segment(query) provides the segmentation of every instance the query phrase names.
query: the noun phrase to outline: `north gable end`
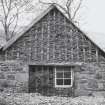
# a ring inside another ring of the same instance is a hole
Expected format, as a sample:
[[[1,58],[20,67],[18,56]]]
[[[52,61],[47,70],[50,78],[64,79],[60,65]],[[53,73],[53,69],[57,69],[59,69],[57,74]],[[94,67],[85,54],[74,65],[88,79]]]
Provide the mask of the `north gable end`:
[[[6,54],[5,59],[8,60],[21,60],[27,62],[33,62],[38,63],[42,62],[47,63],[56,63],[67,62],[65,63],[72,62],[96,62],[105,61],[105,55],[103,51],[99,48],[87,37],[76,27],[55,7],[49,12],[40,20],[36,23],[28,30],[16,41],[8,48],[5,50]]]

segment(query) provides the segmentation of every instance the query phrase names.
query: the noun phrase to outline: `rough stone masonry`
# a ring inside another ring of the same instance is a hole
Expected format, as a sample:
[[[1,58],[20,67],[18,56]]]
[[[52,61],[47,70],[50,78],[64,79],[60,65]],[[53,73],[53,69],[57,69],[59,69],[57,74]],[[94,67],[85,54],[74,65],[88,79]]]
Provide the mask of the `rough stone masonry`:
[[[25,32],[8,47],[4,50],[3,51],[3,47],[0,51],[0,90],[3,91],[6,89],[9,91],[14,92],[29,92],[29,74],[30,72],[29,65],[46,65],[53,64],[54,67],[56,64],[65,65],[66,63],[71,64],[81,63],[81,66],[75,66],[73,70],[74,74],[74,77],[72,89],[62,88],[55,88],[54,85],[54,76],[53,74],[53,79],[51,81],[51,87],[49,83],[47,85],[48,90],[46,95],[54,95],[67,96],[71,95],[73,96],[90,95],[105,94],[105,53],[94,43],[79,29],[71,22],[65,17],[63,13],[54,6],[55,7],[51,7],[49,11],[34,24]],[[50,78],[50,72],[49,75],[49,80]],[[41,91],[44,91],[43,88]],[[9,43],[11,43],[11,39],[10,41]],[[46,71],[43,72],[46,73]],[[40,91],[38,92],[41,93]],[[8,45],[8,41],[7,44]]]

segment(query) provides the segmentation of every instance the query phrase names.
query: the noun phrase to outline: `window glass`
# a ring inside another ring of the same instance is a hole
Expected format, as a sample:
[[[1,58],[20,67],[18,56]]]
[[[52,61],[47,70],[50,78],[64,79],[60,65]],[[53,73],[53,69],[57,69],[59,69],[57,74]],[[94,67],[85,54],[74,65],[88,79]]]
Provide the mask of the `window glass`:
[[[64,85],[71,85],[71,79],[64,79]]]
[[[56,74],[55,79],[55,86],[58,87],[56,86],[61,87],[66,87],[67,85],[67,87],[72,85],[72,71],[71,73],[72,67],[56,67],[55,70],[55,76]]]
[[[57,72],[56,76],[57,74],[57,78],[63,78],[63,72]]]
[[[70,72],[71,71],[71,67],[65,67],[64,70],[66,72]]]
[[[64,78],[71,78],[71,72],[64,72]]]
[[[63,72],[64,71],[64,67],[57,67],[56,72]]]
[[[63,85],[63,79],[57,79],[57,85]]]

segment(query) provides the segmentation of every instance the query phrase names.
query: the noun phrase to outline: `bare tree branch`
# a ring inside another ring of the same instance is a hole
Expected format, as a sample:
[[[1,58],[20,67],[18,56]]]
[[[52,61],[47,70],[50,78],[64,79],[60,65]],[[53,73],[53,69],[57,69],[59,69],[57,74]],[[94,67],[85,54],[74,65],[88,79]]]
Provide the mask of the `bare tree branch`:
[[[73,20],[75,18],[77,13],[79,10],[82,3],[82,0],[80,0],[80,1],[75,11],[74,10],[74,14],[72,18]]]
[[[1,7],[2,7],[4,19],[3,17],[1,17],[2,19],[0,21],[3,26],[6,38],[7,41],[12,37],[14,36],[14,33],[17,27],[19,15],[23,12],[24,9],[23,8],[29,4],[31,0],[1,0],[0,3]],[[12,25],[13,29],[12,30],[10,29]],[[11,30],[11,34],[10,32]]]
[[[66,7],[70,7],[72,3],[74,0],[67,0]]]
[[[3,26],[4,29],[5,26],[3,20],[0,20],[0,21]]]
[[[4,14],[6,17],[6,13],[4,4],[3,0],[1,0],[1,5],[3,9]]]
[[[40,0],[39,1],[39,2],[46,5],[51,4],[49,5],[53,4],[51,5],[56,5],[64,10],[67,15],[67,11],[66,8],[65,8],[59,4],[57,3],[47,3]]]
[[[9,8],[7,2],[7,0],[5,0],[5,5],[7,8],[8,9]]]
[[[40,3],[48,5],[48,4],[52,4],[56,5],[62,9],[63,11],[64,9],[65,14],[67,14],[70,21],[75,22],[73,23],[78,23],[79,25],[79,22],[75,21],[75,18],[79,10],[82,3],[82,0],[80,0],[78,5],[75,10],[74,12],[72,6],[75,1],[76,0],[67,0],[66,4],[67,5],[63,6],[57,3],[53,2],[52,3],[44,2],[40,0],[39,1]]]
[[[14,16],[13,14],[13,18],[12,16],[9,21],[7,27],[8,25],[8,29],[9,27],[14,21],[17,16],[17,14],[15,14]]]
[[[9,6],[7,6],[7,2],[8,1],[4,0],[5,1],[1,0],[3,10],[4,14],[4,21],[2,22],[4,29],[7,40],[9,39],[7,37],[9,33],[7,32],[9,31],[8,28],[8,23],[7,22],[10,11],[11,5],[11,0],[10,1]]]
[[[9,7],[8,5],[7,17],[8,19],[8,16],[11,10],[11,0],[10,0]]]
[[[16,23],[12,32],[11,37],[11,39],[14,35],[15,30],[17,26],[18,20],[18,14],[19,16],[18,12],[19,14],[19,10],[16,5],[17,10],[16,19]]]

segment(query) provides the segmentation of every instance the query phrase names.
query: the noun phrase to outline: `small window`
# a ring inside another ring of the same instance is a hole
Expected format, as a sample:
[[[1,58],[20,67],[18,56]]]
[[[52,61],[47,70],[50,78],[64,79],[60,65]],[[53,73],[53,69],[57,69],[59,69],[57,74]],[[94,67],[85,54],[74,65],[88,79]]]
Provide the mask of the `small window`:
[[[61,88],[65,87],[63,88],[70,87],[71,87],[73,82],[73,78],[72,67],[55,67],[55,87],[63,87]]]

